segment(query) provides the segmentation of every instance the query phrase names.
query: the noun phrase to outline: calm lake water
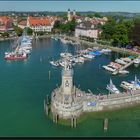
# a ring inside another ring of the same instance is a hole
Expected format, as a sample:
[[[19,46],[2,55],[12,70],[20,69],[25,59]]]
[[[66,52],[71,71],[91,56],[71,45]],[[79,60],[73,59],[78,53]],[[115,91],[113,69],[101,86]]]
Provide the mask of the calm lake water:
[[[57,125],[52,122],[45,114],[43,108],[43,101],[47,94],[51,94],[52,90],[61,84],[61,72],[62,68],[52,67],[49,62],[51,60],[56,60],[60,57],[60,53],[65,51],[67,48],[69,52],[74,54],[76,49],[73,45],[63,45],[60,41],[56,41],[51,39],[41,39],[33,42],[33,49],[31,54],[27,61],[22,61],[8,62],[4,60],[4,52],[10,50],[10,41],[0,42],[0,136],[21,136],[25,137],[28,136],[51,137],[61,136],[65,137],[80,136],[87,136],[91,137],[95,136],[140,136],[140,108],[139,106],[132,108],[109,112],[93,113],[89,114],[86,119],[73,129],[68,126],[62,125]],[[123,75],[113,76],[102,68],[102,65],[105,65],[120,55],[113,53],[110,55],[104,55],[97,57],[91,61],[88,61],[83,64],[81,64],[74,66],[74,84],[82,90],[87,91],[89,89],[96,94],[100,91],[107,93],[106,86],[109,82],[110,76],[114,83],[118,88],[122,80],[133,80],[136,73],[138,78],[140,78],[140,67],[136,68],[132,66],[127,70],[131,71],[129,75]],[[109,119],[109,128],[107,132],[103,132],[103,118],[107,116]],[[48,73],[50,69],[51,73],[51,78],[49,81]]]

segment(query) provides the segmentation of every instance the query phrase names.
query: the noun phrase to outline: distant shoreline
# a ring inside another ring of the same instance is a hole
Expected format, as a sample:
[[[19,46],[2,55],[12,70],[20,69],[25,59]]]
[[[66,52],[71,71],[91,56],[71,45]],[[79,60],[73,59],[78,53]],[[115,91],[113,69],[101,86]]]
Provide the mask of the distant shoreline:
[[[13,40],[19,37],[9,37],[7,38],[0,38],[0,41]]]
[[[0,38],[0,41],[13,40],[19,38],[17,37],[9,37],[5,38]],[[52,36],[50,35],[41,35],[43,36],[38,36],[38,38],[47,38]]]

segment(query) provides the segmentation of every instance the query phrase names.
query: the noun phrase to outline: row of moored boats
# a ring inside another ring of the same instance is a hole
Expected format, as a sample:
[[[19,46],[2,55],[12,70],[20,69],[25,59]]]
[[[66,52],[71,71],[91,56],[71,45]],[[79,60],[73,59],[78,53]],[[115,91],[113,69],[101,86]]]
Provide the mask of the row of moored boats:
[[[117,59],[119,58],[115,59],[115,62],[111,62],[107,65],[101,66],[106,70],[112,72],[112,73],[118,70],[118,73],[122,74],[126,74],[130,72],[126,70],[121,70],[122,66],[123,67],[132,61],[133,61],[134,57],[130,57],[132,56],[128,57],[123,57],[119,59]]]
[[[26,35],[24,35],[20,37],[17,42],[16,47],[15,49],[9,52],[5,52],[5,57],[3,57],[7,60],[22,60],[27,59],[30,53],[31,53],[32,47],[32,38]]]
[[[135,78],[136,79],[129,81],[122,81],[120,85],[120,87],[121,87],[126,90],[129,91],[131,91],[140,90],[140,81],[137,77],[136,75]],[[111,79],[110,78],[110,83],[108,84],[106,88],[110,93],[114,93],[117,94],[121,93],[118,88],[114,85]]]

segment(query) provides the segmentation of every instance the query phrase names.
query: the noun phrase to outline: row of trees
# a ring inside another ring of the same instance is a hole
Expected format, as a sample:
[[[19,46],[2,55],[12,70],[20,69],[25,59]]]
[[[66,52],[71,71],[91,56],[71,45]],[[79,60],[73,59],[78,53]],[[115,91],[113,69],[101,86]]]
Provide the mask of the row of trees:
[[[14,30],[17,35],[17,36],[21,36],[23,32],[23,29],[19,28],[21,27],[15,26],[14,25]],[[31,28],[27,27],[25,29],[28,35],[32,35],[33,31]]]
[[[140,32],[140,19],[135,19],[127,20],[122,18],[115,20],[114,18],[110,17],[109,16],[107,23],[105,24],[101,27],[102,31],[101,35],[98,37],[102,40],[110,41],[113,44],[111,45],[118,46],[124,46],[128,44],[139,45],[140,45],[140,36],[139,38]]]
[[[77,24],[75,20],[74,19],[71,21],[66,22],[68,23],[61,23],[60,21],[56,21],[54,25],[53,31],[56,32],[67,33],[71,33],[75,31],[75,28]]]

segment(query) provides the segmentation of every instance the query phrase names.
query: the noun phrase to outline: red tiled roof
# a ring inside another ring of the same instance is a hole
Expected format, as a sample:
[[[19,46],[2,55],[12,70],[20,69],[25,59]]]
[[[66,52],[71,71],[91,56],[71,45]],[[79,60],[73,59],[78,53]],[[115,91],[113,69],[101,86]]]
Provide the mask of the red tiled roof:
[[[27,24],[27,20],[23,20],[18,23],[20,25],[26,26]]]
[[[29,20],[29,24],[32,26],[46,25],[49,25],[47,26],[51,25],[52,21],[55,21],[51,19],[46,17],[31,17],[31,16],[27,19]]]
[[[10,20],[11,20],[9,17],[5,16],[0,16],[0,23],[1,21],[5,23],[6,23]]]

